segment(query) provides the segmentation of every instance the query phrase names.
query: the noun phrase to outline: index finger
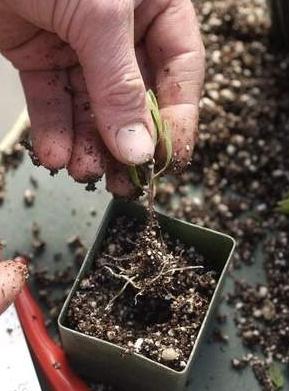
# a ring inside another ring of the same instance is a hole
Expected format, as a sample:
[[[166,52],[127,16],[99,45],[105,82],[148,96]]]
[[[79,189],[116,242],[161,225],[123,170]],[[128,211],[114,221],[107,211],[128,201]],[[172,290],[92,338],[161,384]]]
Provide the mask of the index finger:
[[[28,271],[27,266],[18,261],[4,261],[0,260],[0,314],[14,301],[16,297],[21,291],[26,280]]]
[[[204,79],[205,53],[194,8],[190,0],[169,0],[165,9],[155,18],[147,33],[146,42],[147,51],[154,67],[155,75],[155,82],[159,104],[161,109],[162,117],[168,121],[171,127],[174,156],[173,154],[175,168],[182,168],[189,162],[197,132],[198,114],[198,106]]]

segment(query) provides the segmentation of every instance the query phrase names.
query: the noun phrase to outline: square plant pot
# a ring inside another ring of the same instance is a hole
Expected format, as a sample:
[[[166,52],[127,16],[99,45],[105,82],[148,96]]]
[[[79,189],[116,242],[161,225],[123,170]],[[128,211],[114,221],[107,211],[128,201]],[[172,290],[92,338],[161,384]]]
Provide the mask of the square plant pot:
[[[126,391],[183,391],[191,373],[193,365],[197,357],[197,353],[204,337],[221,292],[231,256],[235,246],[235,242],[230,236],[166,216],[158,213],[158,218],[163,231],[168,233],[172,238],[179,239],[187,246],[194,246],[198,252],[202,254],[219,276],[218,282],[188,361],[186,367],[181,371],[177,371],[149,359],[137,353],[125,354],[124,348],[94,337],[89,336],[69,328],[67,320],[67,312],[70,302],[82,279],[91,268],[93,261],[101,246],[109,225],[116,217],[124,215],[137,219],[141,224],[145,219],[145,212],[143,207],[135,203],[118,200],[113,200],[108,207],[97,233],[96,239],[85,259],[79,273],[60,313],[58,323],[63,346],[72,364],[78,372],[97,382],[102,382],[116,385],[118,389]]]

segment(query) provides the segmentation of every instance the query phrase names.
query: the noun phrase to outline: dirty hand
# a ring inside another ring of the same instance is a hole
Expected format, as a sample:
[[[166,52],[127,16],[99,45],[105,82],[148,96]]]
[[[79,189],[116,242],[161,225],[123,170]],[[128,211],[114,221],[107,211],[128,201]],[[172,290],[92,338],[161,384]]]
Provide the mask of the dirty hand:
[[[154,127],[146,104],[145,91],[150,87],[157,93],[163,117],[168,120],[171,126],[176,166],[184,166],[190,158],[196,133],[198,113],[198,103],[204,75],[204,50],[191,0],[0,0],[0,50],[19,70],[27,101],[32,127],[31,133],[34,151],[42,164],[49,169],[67,168],[70,174],[79,182],[95,181],[106,172],[108,190],[123,196],[132,191],[124,164],[140,164],[152,157],[155,147],[152,137]],[[162,156],[162,148],[158,145],[158,157]]]
[[[23,260],[19,257],[12,261],[2,261],[2,252],[0,247],[0,314],[14,301],[16,297],[20,292],[25,282],[27,275],[27,267]]]

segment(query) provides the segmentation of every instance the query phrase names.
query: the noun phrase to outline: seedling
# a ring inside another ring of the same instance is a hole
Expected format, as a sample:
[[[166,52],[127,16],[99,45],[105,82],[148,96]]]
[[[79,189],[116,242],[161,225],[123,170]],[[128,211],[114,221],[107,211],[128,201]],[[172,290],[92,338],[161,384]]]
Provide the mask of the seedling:
[[[148,163],[148,168],[146,164],[144,167],[129,166],[130,177],[135,186],[142,188],[147,185],[149,192],[153,190],[154,182],[168,167],[171,161],[172,157],[172,145],[171,134],[169,125],[167,121],[162,119],[161,116],[157,100],[151,89],[147,93],[147,98],[148,106],[150,110],[155,127],[154,140],[156,147],[161,143],[165,148],[165,161],[163,167],[159,169],[159,171],[155,172],[155,162],[153,161]]]
[[[108,262],[104,267],[107,272],[114,278],[122,280],[124,284],[115,297],[114,296],[108,305],[108,307],[112,306],[115,300],[120,297],[129,286],[135,289],[135,302],[139,296],[148,295],[154,297],[160,297],[165,294],[171,284],[174,273],[201,268],[202,266],[193,265],[180,267],[182,263],[181,254],[173,254],[169,251],[165,242],[162,237],[160,227],[154,212],[154,192],[155,180],[159,176],[166,170],[170,163],[172,156],[172,145],[169,127],[167,121],[162,120],[157,100],[153,92],[150,89],[147,93],[147,98],[148,104],[155,127],[155,144],[161,143],[165,146],[166,156],[164,165],[159,171],[155,173],[155,162],[151,161],[141,168],[134,166],[129,168],[132,181],[138,187],[144,187],[147,193],[148,203],[148,218],[147,223],[139,234],[136,240],[133,252],[122,257],[112,257],[108,254],[104,254]],[[141,178],[145,178],[143,182]]]

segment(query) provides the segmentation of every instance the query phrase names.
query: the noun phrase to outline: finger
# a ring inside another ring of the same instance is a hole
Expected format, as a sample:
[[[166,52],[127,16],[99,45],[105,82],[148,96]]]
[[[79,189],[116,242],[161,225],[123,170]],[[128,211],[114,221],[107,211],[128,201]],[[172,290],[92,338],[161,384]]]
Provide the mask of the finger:
[[[75,67],[70,72],[69,77],[73,93],[73,125],[75,134],[72,155],[69,163],[68,170],[75,180],[82,182],[96,181],[101,178],[104,172],[105,161],[104,160],[104,151],[105,147],[96,129],[94,117],[90,107],[89,98],[82,72],[80,67]]]
[[[20,46],[18,46],[14,49],[3,51],[3,53],[13,64],[16,68],[22,71],[61,69],[74,65],[78,61],[75,53],[68,44],[62,41],[57,35],[46,31],[37,34],[33,39],[27,41]],[[27,53],[31,53],[28,56]]]
[[[128,0],[120,2],[116,0],[112,0],[108,2],[101,2],[102,8],[95,1],[95,7],[86,18],[80,37],[77,41],[75,48],[78,54],[83,68],[87,86],[96,120],[98,130],[106,145],[116,159],[125,164],[140,164],[152,158],[154,151],[154,145],[152,137],[153,123],[146,102],[146,90],[138,66],[134,50],[133,27],[133,3]]]
[[[171,0],[143,0],[135,9],[135,17],[134,34],[135,44],[139,44],[139,43],[146,35],[146,34],[156,17],[164,12],[168,5]]]
[[[65,167],[68,163],[71,156],[73,137],[72,125],[71,96],[65,89],[68,84],[68,80],[66,71],[36,71],[26,72],[19,72],[24,89],[31,123],[31,134],[34,152],[44,166],[50,169],[59,169]]]
[[[137,190],[131,181],[129,176],[128,167],[116,161],[113,157],[108,157],[106,165],[106,189],[110,192],[116,196],[121,197],[134,198],[137,194]]]
[[[144,0],[134,0],[134,7],[135,9],[138,8],[143,1]]]
[[[153,75],[152,73],[150,61],[147,54],[146,48],[144,43],[141,43],[136,46],[136,56],[138,64],[145,86],[146,90],[153,89],[154,89],[154,84]]]
[[[27,266],[17,261],[1,261],[0,264],[0,314],[14,301],[16,297],[21,291],[23,287],[28,274]]]
[[[155,19],[148,31],[146,40],[147,50],[155,68],[157,93],[163,119],[167,119],[172,129],[172,136],[175,164],[180,168],[186,165],[190,159],[197,130],[198,112],[198,105],[203,84],[204,74],[204,50],[199,31],[196,16],[190,0],[172,0],[167,2],[167,7]]]

